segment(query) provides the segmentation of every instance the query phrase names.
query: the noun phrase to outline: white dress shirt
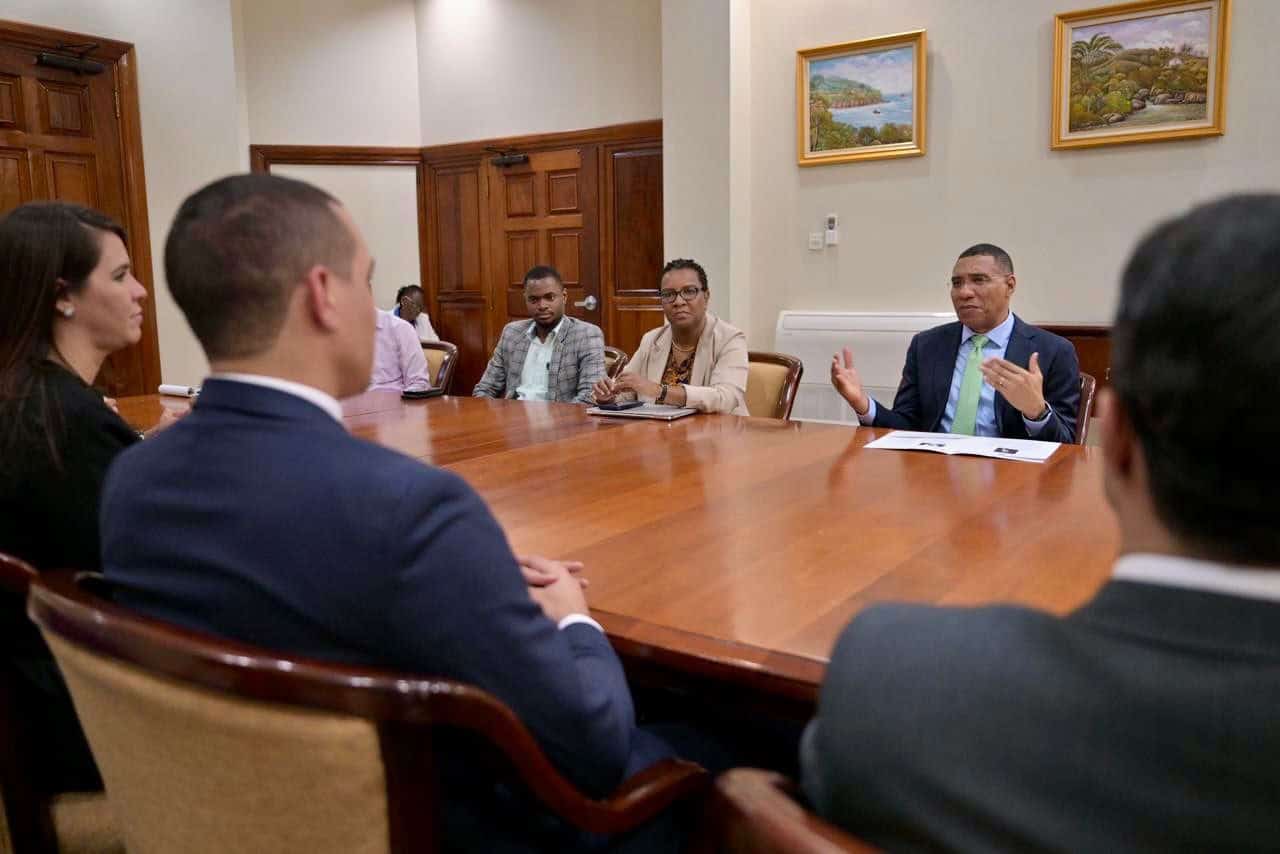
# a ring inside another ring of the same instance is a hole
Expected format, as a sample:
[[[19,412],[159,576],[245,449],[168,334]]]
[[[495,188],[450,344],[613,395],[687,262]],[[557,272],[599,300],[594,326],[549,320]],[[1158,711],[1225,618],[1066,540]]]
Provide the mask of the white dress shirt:
[[[526,334],[531,340],[522,368],[520,385],[516,389],[516,398],[522,400],[548,400],[550,396],[549,387],[549,370],[559,332],[564,324],[564,316],[546,337],[545,341],[539,339],[536,332],[537,323],[531,324]]]
[[[1270,568],[1264,569],[1231,565],[1179,556],[1136,553],[1121,556],[1113,566],[1113,579],[1181,588],[1261,600],[1280,601],[1280,569]]]
[[[271,376],[243,373],[227,372],[210,374],[209,379],[243,383],[271,389],[298,397],[320,408],[342,425],[343,414],[341,407],[337,400],[325,392],[307,385]]]

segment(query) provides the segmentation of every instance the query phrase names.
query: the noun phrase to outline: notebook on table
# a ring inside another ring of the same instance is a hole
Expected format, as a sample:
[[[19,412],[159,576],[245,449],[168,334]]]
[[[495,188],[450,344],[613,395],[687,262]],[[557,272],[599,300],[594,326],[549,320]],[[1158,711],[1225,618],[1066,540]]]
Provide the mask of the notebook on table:
[[[606,410],[595,407],[587,409],[587,414],[600,416],[651,419],[671,421],[694,414],[698,411],[692,408],[653,404],[644,404],[640,406],[621,410]]]
[[[981,437],[953,434],[900,431],[896,430],[864,446],[869,449],[920,450],[950,455],[968,455],[1043,463],[1060,447],[1060,443],[1033,440]]]

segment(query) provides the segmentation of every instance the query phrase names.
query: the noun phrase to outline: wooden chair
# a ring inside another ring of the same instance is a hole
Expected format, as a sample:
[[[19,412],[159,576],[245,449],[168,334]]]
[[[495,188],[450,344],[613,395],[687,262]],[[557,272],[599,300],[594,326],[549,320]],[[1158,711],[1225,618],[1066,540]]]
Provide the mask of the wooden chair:
[[[457,742],[459,729],[476,735],[498,750],[518,778],[544,806],[578,828],[600,834],[625,833],[679,800],[706,791],[708,779],[699,765],[668,759],[631,779],[605,801],[589,800],[553,768],[528,731],[508,707],[481,690],[451,681],[292,657],[184,629],[133,613],[100,597],[106,583],[95,574],[45,573],[32,584],[29,607],[66,676],[131,852],[385,852],[436,851],[439,847],[440,782],[432,771],[437,726],[451,728],[439,737]]]
[[[803,363],[797,358],[786,354],[752,351],[748,353],[749,370],[746,392],[747,409],[752,416],[789,420],[803,372]]]
[[[1080,400],[1078,410],[1075,444],[1082,445],[1086,444],[1097,386],[1097,381],[1091,374],[1081,372],[1080,377]]]
[[[29,706],[25,710],[19,695],[30,686],[19,678],[8,661],[0,662],[0,833],[0,852],[15,854],[43,854],[47,852],[125,852],[104,793],[67,793],[42,791],[36,782],[39,778],[34,769],[41,760],[41,750],[28,726]],[[19,614],[31,583],[38,575],[32,565],[0,552],[0,597]]]
[[[730,770],[719,777],[692,849],[699,854],[869,854],[878,851],[808,811],[794,799],[795,787],[787,778],[773,772],[747,768]]]
[[[449,394],[458,361],[458,347],[450,342],[438,341],[436,342],[423,342],[421,346],[428,364],[429,373],[433,388],[442,390],[442,394]]]
[[[604,352],[605,366],[607,376],[612,379],[615,378],[621,374],[629,360],[629,356],[622,350],[611,346],[604,346]]]

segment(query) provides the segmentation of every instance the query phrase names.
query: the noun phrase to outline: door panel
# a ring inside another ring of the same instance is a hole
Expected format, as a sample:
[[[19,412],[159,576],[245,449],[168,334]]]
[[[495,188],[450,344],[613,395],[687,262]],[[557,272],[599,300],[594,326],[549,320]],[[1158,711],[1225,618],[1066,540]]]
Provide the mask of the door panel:
[[[468,395],[482,374],[490,353],[488,342],[488,314],[485,296],[485,218],[481,190],[482,167],[478,158],[471,161],[431,167],[427,169],[429,235],[428,295],[431,320],[439,336],[459,347],[459,362],[453,385],[454,393]]]
[[[90,86],[83,84],[70,84],[47,79],[36,79],[39,110],[39,131],[44,134],[93,138],[93,120],[90,102]]]
[[[487,290],[491,311],[488,344],[491,349],[504,324],[529,317],[523,294],[523,277],[531,267],[545,263],[555,267],[561,274],[568,293],[567,313],[601,326],[603,313],[598,301],[592,309],[573,305],[591,296],[599,301],[597,148],[593,144],[530,153],[528,163],[504,167],[485,162],[486,191],[491,205],[488,238],[492,268]]]
[[[25,112],[23,106],[21,78],[17,75],[5,74],[0,74],[0,130],[20,130],[25,129]]]
[[[35,46],[42,43],[39,29],[8,25],[0,41],[0,215],[31,200],[56,199],[94,207],[129,228],[131,215],[127,200],[117,90],[122,72],[119,65],[129,46],[85,37],[83,41],[110,45],[111,55],[96,49],[90,57],[106,66],[104,73],[93,75],[36,65],[36,55],[68,35],[64,33],[50,36],[48,47]],[[97,383],[113,396],[153,392],[160,379],[154,302],[149,298],[144,307],[143,338],[139,343],[109,357]],[[130,251],[139,279],[150,289],[149,261],[149,251],[145,247],[145,225],[129,231]]]
[[[664,318],[657,294],[663,264],[662,183],[662,151],[660,141],[606,146],[604,155],[606,185],[602,268],[604,272],[604,297],[608,319],[606,330],[606,342],[633,355],[644,332],[663,324]]]
[[[94,158],[91,156],[46,152],[44,156],[47,193],[50,198],[82,205],[93,208],[99,208],[98,183]]]
[[[0,149],[0,212],[6,211],[32,200],[32,187],[30,157],[27,151],[20,149]]]

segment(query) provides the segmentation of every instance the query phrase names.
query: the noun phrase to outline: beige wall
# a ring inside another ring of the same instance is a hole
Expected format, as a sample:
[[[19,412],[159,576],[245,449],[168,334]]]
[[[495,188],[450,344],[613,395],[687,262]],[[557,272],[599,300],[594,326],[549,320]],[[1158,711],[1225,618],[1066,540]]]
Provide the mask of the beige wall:
[[[302,180],[322,188],[344,203],[363,234],[375,261],[373,288],[376,306],[386,309],[393,308],[396,291],[407,284],[420,284],[420,268],[418,251],[416,170],[411,166],[329,165],[279,165],[272,168],[272,173]]]
[[[416,146],[420,140],[414,0],[249,0],[242,5],[246,91],[250,140],[256,144],[299,144]]]
[[[163,379],[170,383],[198,383],[208,368],[199,347],[163,283],[163,247],[168,228],[182,199],[205,183],[240,169],[231,15],[227,0],[205,0],[183,3],[179,14],[151,0],[4,0],[0,17],[132,42],[137,48],[143,143],[159,337]]]
[[[1269,71],[1275,35],[1280,32],[1280,2],[1235,3],[1225,137],[1053,153],[1049,149],[1053,16],[1064,9],[1061,0],[990,0],[982,3],[947,0],[754,0],[751,5],[752,121],[752,305],[747,323],[753,347],[772,342],[777,312],[781,309],[950,311],[945,282],[956,253],[976,241],[996,242],[1011,252],[1021,281],[1014,309],[1032,321],[1108,321],[1115,304],[1117,277],[1125,257],[1145,228],[1201,199],[1243,189],[1280,189],[1280,166],[1275,141],[1280,132],[1280,91]],[[929,38],[928,153],[921,158],[798,169],[795,163],[795,50],[924,27]],[[817,253],[806,249],[806,237],[830,211],[840,214],[842,244]],[[681,205],[680,196],[667,194],[667,206]]]
[[[707,271],[711,292],[711,311],[729,318],[734,314],[734,293],[730,272],[731,170],[729,148],[731,143],[730,78],[731,44],[730,0],[664,0],[662,9],[663,31],[662,35],[664,256],[667,260],[680,257],[695,258]]]
[[[417,0],[422,138],[429,145],[494,137],[587,128],[657,118],[662,114],[660,0]]]

